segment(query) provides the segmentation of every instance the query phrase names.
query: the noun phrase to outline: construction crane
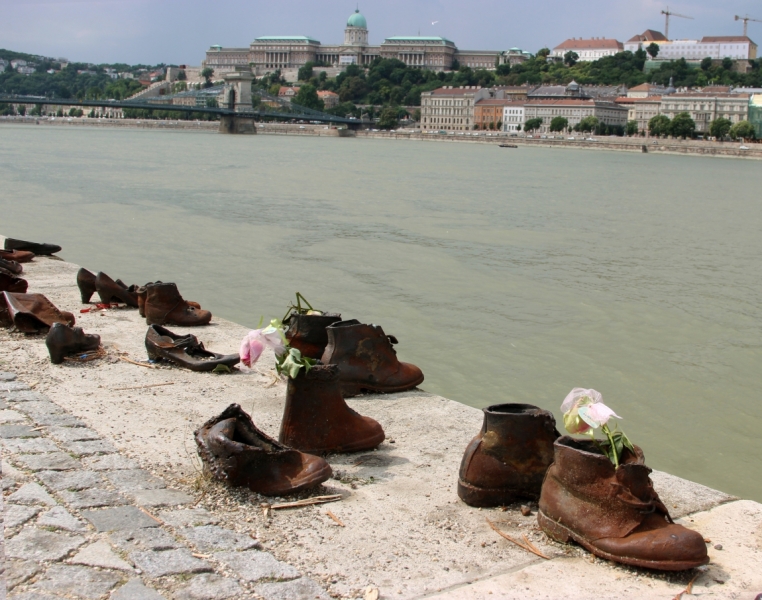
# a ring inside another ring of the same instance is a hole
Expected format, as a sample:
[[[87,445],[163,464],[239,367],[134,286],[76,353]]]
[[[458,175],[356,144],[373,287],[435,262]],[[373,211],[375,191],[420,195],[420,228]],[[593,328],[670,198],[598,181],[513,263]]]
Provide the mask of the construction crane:
[[[762,23],[762,20],[752,18],[747,15],[743,17],[735,15],[735,21],[743,20],[743,34],[745,38],[747,35],[747,29],[748,21],[758,22]]]
[[[669,22],[670,16],[678,17],[682,18],[693,19],[693,17],[687,16],[672,12],[669,10],[668,6],[666,10],[662,10],[660,13],[665,15],[665,30],[664,34],[668,41],[669,39]]]

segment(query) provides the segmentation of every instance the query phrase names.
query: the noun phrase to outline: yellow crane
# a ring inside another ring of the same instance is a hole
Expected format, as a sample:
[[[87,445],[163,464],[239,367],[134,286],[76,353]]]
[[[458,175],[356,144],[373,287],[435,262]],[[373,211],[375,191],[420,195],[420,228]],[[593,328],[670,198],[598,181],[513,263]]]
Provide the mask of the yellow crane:
[[[748,21],[758,22],[762,23],[762,20],[752,18],[747,15],[743,17],[736,15],[734,19],[736,21],[743,20],[743,35],[747,37],[747,29]]]
[[[666,10],[662,10],[660,13],[665,15],[665,30],[664,35],[669,41],[669,20],[671,16],[689,19],[693,19],[693,17],[687,16],[672,12],[669,10],[668,6]]]

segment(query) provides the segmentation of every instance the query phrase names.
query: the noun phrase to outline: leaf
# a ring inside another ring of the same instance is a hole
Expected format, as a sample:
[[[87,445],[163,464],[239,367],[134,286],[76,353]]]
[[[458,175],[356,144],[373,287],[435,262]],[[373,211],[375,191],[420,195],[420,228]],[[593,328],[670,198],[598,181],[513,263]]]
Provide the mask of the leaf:
[[[211,371],[214,373],[219,374],[228,373],[232,373],[232,370],[227,365],[219,364]]]
[[[295,348],[289,348],[289,352],[279,357],[276,363],[276,368],[279,373],[286,373],[290,378],[294,379],[298,376],[300,369],[304,368],[306,374],[315,365],[317,361],[308,357],[303,357],[299,350]]]

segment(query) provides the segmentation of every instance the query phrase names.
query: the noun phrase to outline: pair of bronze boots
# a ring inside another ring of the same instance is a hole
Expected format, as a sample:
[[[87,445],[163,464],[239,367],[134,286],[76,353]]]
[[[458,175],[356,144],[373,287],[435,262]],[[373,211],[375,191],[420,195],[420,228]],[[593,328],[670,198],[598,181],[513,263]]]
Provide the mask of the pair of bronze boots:
[[[393,345],[399,343],[395,337],[384,333],[380,326],[363,324],[356,320],[341,320],[340,314],[326,314],[316,315],[293,313],[284,321],[289,326],[285,334],[290,346],[299,349],[304,356],[320,360],[325,365],[333,364],[338,366],[340,372],[341,390],[344,397],[352,397],[364,392],[395,393],[415,388],[423,382],[425,376],[417,366],[398,361]]]
[[[462,500],[472,506],[500,506],[523,500],[539,500],[538,522],[542,530],[554,540],[565,543],[573,540],[597,556],[624,564],[662,570],[686,570],[705,564],[709,561],[703,536],[674,522],[653,487],[642,450],[636,446],[634,452],[625,449],[618,470],[591,440],[580,440],[558,434],[552,414],[535,406],[522,404],[503,404],[486,407],[482,431],[469,444],[462,460],[458,483],[458,493]]]
[[[5,291],[16,293],[24,293],[28,290],[28,285],[27,281],[19,276],[23,271],[21,263],[30,262],[34,257],[34,253],[18,250],[0,250],[0,292]]]
[[[249,416],[237,405],[231,405],[220,415],[210,420],[195,432],[195,438],[202,461],[214,476],[234,486],[246,486],[253,491],[265,495],[285,495],[318,485],[331,476],[331,467],[317,454],[358,452],[375,448],[386,438],[383,429],[374,419],[360,415],[346,404],[342,395],[338,366],[318,364],[288,380],[286,404],[277,442],[255,427]]]

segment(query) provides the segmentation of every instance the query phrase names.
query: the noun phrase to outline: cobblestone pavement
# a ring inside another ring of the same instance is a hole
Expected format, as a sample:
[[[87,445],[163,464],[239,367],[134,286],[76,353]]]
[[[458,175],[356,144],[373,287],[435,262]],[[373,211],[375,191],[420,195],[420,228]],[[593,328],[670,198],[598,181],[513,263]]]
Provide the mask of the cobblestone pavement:
[[[195,499],[182,491],[167,488],[164,482],[124,456],[85,424],[9,373],[0,372],[0,445],[2,449],[2,479],[5,538],[4,549],[8,599],[41,600],[56,598],[135,600],[182,599],[197,600],[261,598],[269,600],[329,599],[324,589],[289,565],[262,550],[259,542],[247,534],[220,527],[212,511],[194,507]]]

